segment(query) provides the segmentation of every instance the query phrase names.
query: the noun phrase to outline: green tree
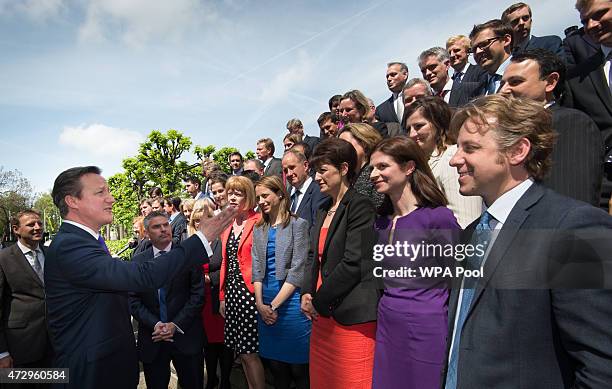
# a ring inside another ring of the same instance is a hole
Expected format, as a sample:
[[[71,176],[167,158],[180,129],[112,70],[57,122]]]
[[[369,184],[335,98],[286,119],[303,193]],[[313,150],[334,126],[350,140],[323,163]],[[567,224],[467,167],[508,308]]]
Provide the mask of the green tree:
[[[136,187],[138,185],[129,179],[126,173],[118,173],[108,178],[108,183],[115,201],[113,205],[113,210],[114,224],[120,224],[127,228],[131,226],[133,218],[137,215],[139,211],[138,207],[139,201],[138,191]]]
[[[41,213],[43,220],[45,228],[45,232],[48,232],[54,235],[58,230],[61,223],[61,219],[59,211],[55,206],[51,197],[50,193],[41,193],[35,201],[33,207],[36,210]]]
[[[32,207],[34,195],[30,182],[24,177],[20,171],[16,170],[5,170],[3,166],[0,166],[0,237],[9,232],[9,225],[10,217],[21,211]]]

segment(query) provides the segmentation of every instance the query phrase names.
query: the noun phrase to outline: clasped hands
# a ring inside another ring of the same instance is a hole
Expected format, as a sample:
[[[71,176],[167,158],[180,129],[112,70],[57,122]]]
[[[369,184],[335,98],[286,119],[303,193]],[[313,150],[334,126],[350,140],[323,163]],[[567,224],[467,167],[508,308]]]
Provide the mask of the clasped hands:
[[[263,320],[266,325],[273,325],[276,321],[278,317],[278,313],[277,311],[273,311],[271,307],[262,303],[256,305],[258,311]]]
[[[158,342],[162,341],[173,342],[173,336],[176,330],[176,325],[171,322],[167,323],[163,323],[160,321],[155,325],[154,330],[152,334],[152,338],[153,342]]]
[[[317,319],[319,315],[314,307],[312,303],[312,295],[308,293],[301,296],[301,310],[304,315],[310,320],[315,320]]]

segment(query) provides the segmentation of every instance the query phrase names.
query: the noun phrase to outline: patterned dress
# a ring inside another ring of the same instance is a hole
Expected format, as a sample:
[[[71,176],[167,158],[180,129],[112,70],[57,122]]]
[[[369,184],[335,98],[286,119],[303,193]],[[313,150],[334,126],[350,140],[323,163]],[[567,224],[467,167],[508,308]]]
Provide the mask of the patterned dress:
[[[233,231],[229,235],[226,252],[228,262],[226,290],[225,293],[226,313],[225,326],[225,342],[226,346],[232,349],[238,354],[258,353],[257,313],[254,294],[250,293],[245,284],[240,270],[237,256],[239,243],[242,233],[236,238]]]

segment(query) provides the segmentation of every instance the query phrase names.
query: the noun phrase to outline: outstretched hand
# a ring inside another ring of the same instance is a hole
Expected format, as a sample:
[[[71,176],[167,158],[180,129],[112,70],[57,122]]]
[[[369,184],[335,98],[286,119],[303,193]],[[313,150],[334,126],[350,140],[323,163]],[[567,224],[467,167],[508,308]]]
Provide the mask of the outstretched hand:
[[[211,218],[206,221],[207,222],[200,223],[199,229],[204,235],[208,242],[212,242],[218,238],[221,234],[230,224],[234,219],[237,213],[236,209],[232,207],[227,207],[227,208]]]

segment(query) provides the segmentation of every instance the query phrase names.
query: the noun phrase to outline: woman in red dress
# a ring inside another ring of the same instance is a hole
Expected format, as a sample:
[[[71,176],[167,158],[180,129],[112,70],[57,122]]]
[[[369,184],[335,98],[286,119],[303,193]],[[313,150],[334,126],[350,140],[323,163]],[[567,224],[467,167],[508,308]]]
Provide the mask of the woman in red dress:
[[[374,230],[375,211],[372,201],[349,187],[356,172],[357,159],[355,150],[350,143],[342,139],[332,138],[323,141],[318,145],[311,162],[316,170],[315,181],[319,184],[321,192],[331,197],[319,210],[311,231],[311,250],[305,273],[302,292],[302,311],[313,321],[310,348],[310,376],[311,388],[342,389],[371,389],[376,327],[377,306],[379,293],[373,278],[372,249],[378,238]]]

